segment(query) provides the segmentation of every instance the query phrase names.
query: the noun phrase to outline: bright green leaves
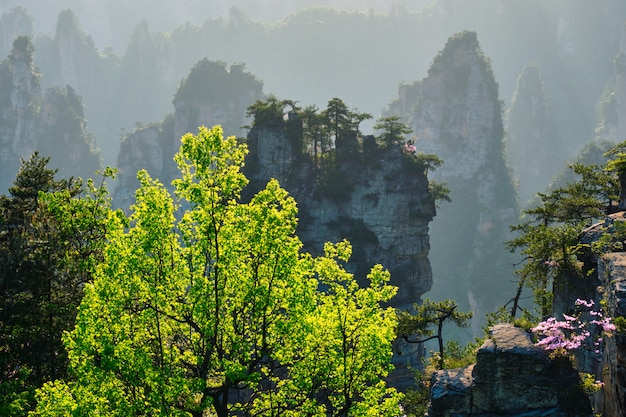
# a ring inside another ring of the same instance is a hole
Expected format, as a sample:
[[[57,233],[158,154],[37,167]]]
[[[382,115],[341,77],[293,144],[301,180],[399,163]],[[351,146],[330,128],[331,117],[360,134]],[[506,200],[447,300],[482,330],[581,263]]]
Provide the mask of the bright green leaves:
[[[65,338],[75,381],[47,384],[39,393],[38,415],[124,415],[202,416],[208,412],[223,417],[234,412],[259,415],[396,415],[400,395],[382,383],[388,372],[396,317],[394,311],[380,307],[395,294],[396,289],[388,284],[389,274],[379,266],[372,269],[369,288],[361,288],[341,264],[349,259],[352,247],[346,242],[326,246],[326,256],[316,258],[300,253],[302,244],[295,234],[297,223],[297,203],[273,179],[246,204],[238,199],[247,181],[240,171],[247,150],[232,137],[224,139],[220,128],[201,128],[198,135],[185,135],[176,158],[182,177],[173,182],[184,213],[174,216],[178,207],[164,186],[143,171],[138,174],[140,184],[130,218],[114,211],[108,215],[106,248],[93,283],[86,286],[75,329]]]
[[[187,134],[182,137],[180,150],[174,158],[181,173],[181,178],[173,181],[178,197],[196,205],[205,206],[207,210],[215,209],[217,205],[224,203],[233,203],[239,196],[241,190],[248,182],[244,175],[240,172],[247,150],[245,146],[237,145],[237,139],[233,136],[223,139],[223,132],[221,127],[217,126],[210,130],[205,127],[200,127],[198,135]]]
[[[391,398],[399,399],[397,393],[378,384],[390,369],[391,352],[388,347],[395,338],[396,313],[392,308],[382,309],[380,305],[390,300],[397,288],[388,285],[389,274],[379,266],[374,267],[369,275],[370,287],[360,288],[353,277],[339,266],[338,261],[347,261],[350,250],[345,241],[331,248],[326,244],[326,256],[318,259],[316,268],[322,282],[328,286],[328,290],[323,293],[314,317],[315,321],[314,337],[319,343],[314,347],[333,354],[323,356],[317,364],[325,369],[320,379],[324,381],[323,385],[330,393],[328,400],[334,415],[369,415],[367,410],[378,410],[378,415],[394,415],[398,412],[397,403],[389,408],[386,399]]]
[[[315,303],[303,318],[303,324],[291,342],[282,346],[279,352],[282,364],[289,364],[289,378],[285,379],[278,374],[271,378],[274,389],[261,393],[251,406],[252,410],[271,409],[274,415],[297,416],[324,416],[328,415],[347,416],[397,416],[400,394],[386,386],[383,381],[390,369],[391,352],[390,347],[395,335],[396,314],[392,308],[381,308],[381,304],[389,301],[396,291],[396,287],[388,286],[389,273],[379,266],[375,266],[368,276],[370,284],[368,288],[360,288],[353,276],[339,265],[349,259],[351,248],[348,242],[344,241],[335,245],[325,244],[325,256],[313,259],[311,267],[324,290],[315,294]]]

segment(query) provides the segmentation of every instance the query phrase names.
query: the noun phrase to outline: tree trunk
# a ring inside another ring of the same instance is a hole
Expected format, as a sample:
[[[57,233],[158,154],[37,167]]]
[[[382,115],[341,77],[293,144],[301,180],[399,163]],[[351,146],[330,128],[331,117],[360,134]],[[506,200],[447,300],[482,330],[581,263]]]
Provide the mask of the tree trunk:
[[[618,211],[626,211],[626,170],[620,170],[618,174],[620,190],[618,207]]]

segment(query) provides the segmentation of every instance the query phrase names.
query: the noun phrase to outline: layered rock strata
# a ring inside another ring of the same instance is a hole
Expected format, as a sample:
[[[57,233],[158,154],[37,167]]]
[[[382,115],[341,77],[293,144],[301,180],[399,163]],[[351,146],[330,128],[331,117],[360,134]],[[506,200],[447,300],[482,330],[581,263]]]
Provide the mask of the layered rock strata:
[[[572,277],[555,288],[554,310],[556,315],[573,311],[576,298],[592,300],[598,305],[604,305],[604,314],[612,318],[615,323],[623,323],[626,312],[626,252],[621,251],[604,253],[588,250],[582,260],[584,270],[590,272],[584,281]],[[593,374],[595,378],[603,382],[603,388],[594,396],[594,410],[606,417],[626,416],[626,337],[623,324],[619,324],[616,331],[604,335],[604,348],[600,357],[591,349],[580,353],[577,357],[578,366],[585,372]],[[590,248],[601,239],[607,244],[607,237],[617,247],[624,246],[624,237],[616,231],[624,228],[616,223],[626,223],[626,212],[618,212],[607,216],[605,220],[588,228],[581,234],[580,243]]]
[[[527,333],[523,330],[507,324],[493,326],[489,337],[477,352],[476,363],[466,368],[438,371],[432,376],[431,393],[428,417],[462,417],[479,416],[540,417],[591,416],[591,408],[587,397],[580,387],[580,379],[577,372],[571,365],[568,358],[549,359],[543,349],[533,345]]]

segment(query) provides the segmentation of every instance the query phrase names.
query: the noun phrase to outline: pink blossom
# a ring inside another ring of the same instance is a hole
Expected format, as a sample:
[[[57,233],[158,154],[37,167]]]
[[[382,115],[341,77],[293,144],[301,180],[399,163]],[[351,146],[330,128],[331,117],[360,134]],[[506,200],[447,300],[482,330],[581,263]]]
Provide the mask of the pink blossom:
[[[580,306],[584,306],[588,308],[592,308],[594,304],[594,301],[592,300],[588,300],[578,299],[575,301],[575,305]]]
[[[561,349],[568,351],[579,349],[591,336],[590,325],[598,326],[601,331],[607,332],[614,331],[616,328],[610,317],[604,317],[602,311],[589,311],[590,315],[593,319],[588,321],[581,320],[580,315],[574,316],[563,314],[564,320],[560,321],[551,316],[530,330],[537,335],[539,339],[536,345],[548,351],[555,351]],[[575,305],[591,309],[595,302],[577,299]],[[598,337],[594,344],[596,348],[595,353],[597,354],[601,353],[602,337]]]
[[[405,143],[404,146],[404,151],[410,153],[415,153],[416,151],[417,150],[415,145],[407,143]]]

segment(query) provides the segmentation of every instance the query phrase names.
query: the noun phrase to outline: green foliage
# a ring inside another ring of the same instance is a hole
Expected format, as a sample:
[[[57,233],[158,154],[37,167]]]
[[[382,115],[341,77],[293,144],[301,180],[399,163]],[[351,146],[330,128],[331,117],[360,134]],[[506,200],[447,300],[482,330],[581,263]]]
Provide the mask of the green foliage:
[[[511,227],[512,231],[517,233],[517,237],[506,243],[511,251],[519,250],[526,260],[516,272],[520,278],[520,286],[532,289],[539,318],[550,316],[552,307],[552,285],[563,277],[582,276],[578,265],[577,256],[582,249],[578,240],[580,232],[594,221],[602,217],[610,208],[612,203],[618,196],[618,183],[615,176],[595,165],[586,166],[578,163],[569,166],[579,179],[545,193],[538,193],[539,201],[537,206],[524,211],[522,223]]]
[[[418,370],[414,372],[415,385],[406,392],[402,403],[406,417],[423,417],[427,412],[430,399],[430,386],[432,373]]]
[[[389,274],[378,265],[368,274],[370,285],[362,289],[342,266],[352,254],[349,243],[326,244],[324,256],[316,258],[300,253],[301,243],[295,235],[297,210],[295,201],[273,179],[246,204],[238,200],[247,180],[240,170],[247,150],[232,137],[223,138],[221,127],[201,128],[197,136],[186,134],[175,158],[182,176],[172,183],[183,207],[180,221],[173,214],[179,208],[163,185],[141,170],[138,175],[141,184],[129,217],[111,210],[107,217],[107,242],[93,282],[86,285],[75,328],[65,338],[73,379],[46,384],[39,392],[36,416],[89,415],[131,416],[136,415],[200,416],[254,415],[313,416],[338,415],[396,415],[401,395],[384,384],[388,372],[396,317],[392,309],[383,307],[397,291],[388,284]]]
[[[613,202],[619,199],[618,209],[623,209],[624,193],[624,174],[626,170],[626,154],[624,150],[626,143],[620,143],[604,154],[610,159],[603,168],[596,165],[571,164],[571,169],[580,179],[546,193],[539,193],[540,202],[537,206],[524,212],[526,221],[511,228],[520,235],[507,243],[511,250],[521,249],[521,254],[526,257],[523,266],[516,272],[520,277],[520,288],[527,287],[533,291],[537,312],[536,316],[529,312],[523,312],[523,327],[529,327],[532,321],[550,316],[552,307],[552,287],[561,280],[577,277],[583,278],[583,273],[579,268],[577,257],[584,248],[579,242],[580,232],[595,220],[614,210]],[[599,239],[593,243],[591,249],[599,253],[610,251],[621,251],[626,237],[626,225],[621,222],[613,222]],[[511,316],[515,315],[514,308]]]
[[[449,196],[450,190],[445,183],[441,183],[437,181],[433,180],[429,180],[428,188],[431,199],[435,202],[435,206],[438,208],[439,206],[437,202],[439,201],[452,202]]]
[[[234,71],[232,66],[231,71],[227,71],[225,62],[211,61],[205,58],[196,63],[186,78],[182,80],[174,98],[175,102],[179,101],[196,102],[206,102],[209,98],[212,102],[219,103],[226,103],[251,93],[256,96],[260,95],[262,89],[262,85],[252,74],[242,71]]]
[[[295,108],[295,102],[288,100],[280,100],[271,94],[266,100],[258,100],[247,109],[246,115],[253,118],[253,126],[274,127],[279,127],[283,125],[286,106],[287,107]]]
[[[613,324],[615,325],[616,329],[616,333],[622,335],[626,334],[626,318],[623,316],[615,316],[617,317],[613,317]]]
[[[379,139],[384,146],[389,146],[394,143],[403,144],[405,141],[405,136],[413,132],[413,130],[401,121],[400,116],[394,115],[392,116],[379,118],[373,128],[382,131],[379,136]]]
[[[67,358],[61,342],[62,333],[73,327],[77,307],[82,297],[82,286],[89,281],[101,253],[104,235],[102,213],[109,208],[106,187],[95,187],[91,181],[84,187],[79,180],[54,180],[56,171],[47,168],[48,159],[35,153],[26,161],[22,161],[20,169],[8,196],[0,196],[0,330],[0,378],[4,398],[14,412],[18,406],[26,409],[31,408],[34,390],[49,380],[66,376]]]
[[[8,417],[12,417],[25,416],[32,407],[34,402],[34,392],[35,388],[32,384],[28,382],[29,370],[25,366],[8,375],[5,374],[0,382],[0,415]]]
[[[581,372],[579,373],[581,380],[581,387],[584,393],[588,395],[592,395],[596,393],[602,389],[603,383],[595,379],[595,377],[589,373]]]
[[[614,221],[596,241],[592,242],[592,250],[598,254],[610,252],[620,252],[626,249],[624,245],[626,241],[626,222],[618,221]]]
[[[439,346],[438,364],[440,369],[444,369],[445,348],[443,340],[443,324],[447,321],[451,321],[460,327],[467,327],[473,315],[473,312],[460,312],[456,310],[457,306],[455,302],[449,299],[444,301],[434,302],[429,299],[425,299],[421,305],[414,305],[415,312],[402,311],[398,311],[398,324],[396,331],[398,337],[409,343],[423,343],[429,340],[437,339]],[[432,329],[432,326],[436,326],[436,330]]]
[[[618,209],[622,210],[626,210],[626,142],[622,142],[606,152],[604,156],[610,158],[606,166],[606,170],[615,172],[618,178],[620,190]]]

